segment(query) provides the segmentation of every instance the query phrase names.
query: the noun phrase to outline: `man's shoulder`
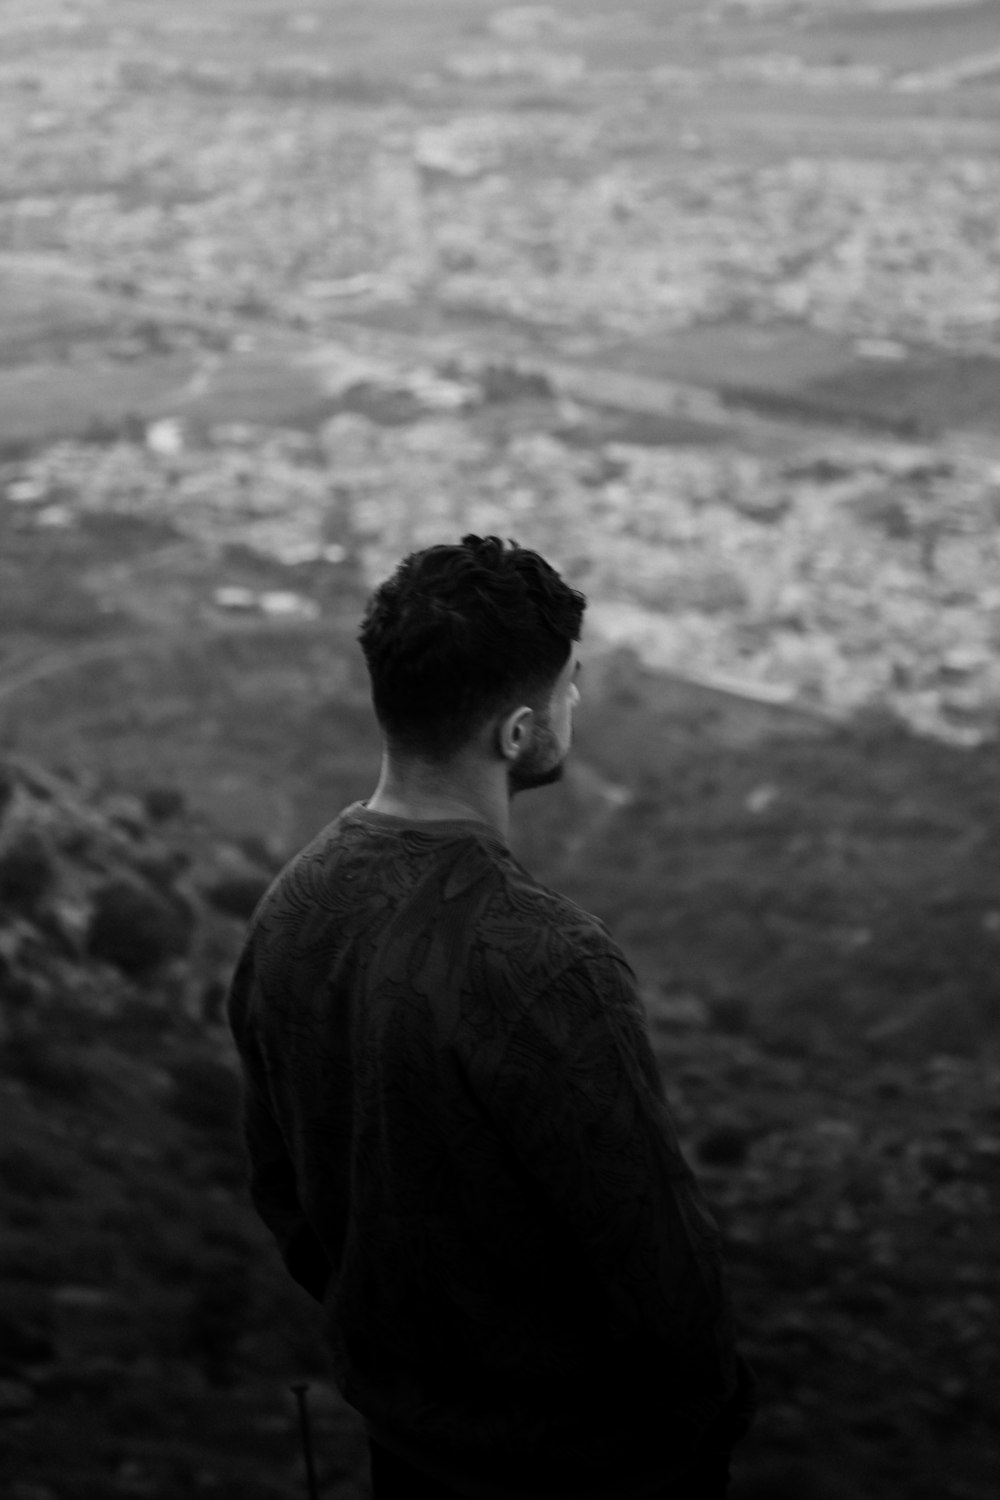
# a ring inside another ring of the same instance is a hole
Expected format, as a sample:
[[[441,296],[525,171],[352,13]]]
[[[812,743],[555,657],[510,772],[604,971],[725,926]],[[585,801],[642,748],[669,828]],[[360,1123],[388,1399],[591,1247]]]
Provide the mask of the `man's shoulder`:
[[[537,879],[511,858],[499,866],[477,926],[477,939],[499,960],[521,965],[544,984],[575,964],[624,956],[603,921],[560,892]]]
[[[558,929],[575,933],[592,932],[607,935],[607,929],[597,916],[587,911],[565,894],[545,883],[523,867],[514,858],[503,862],[496,885],[496,900],[498,911],[506,910],[508,916],[515,921],[521,920],[529,927],[541,922]]]
[[[443,916],[451,926],[460,921],[490,969],[510,963],[532,975],[550,978],[573,963],[622,954],[602,921],[528,871],[502,842],[473,828],[427,831],[411,828],[374,839],[352,804],[283,865],[260,902],[251,926],[279,930],[310,915],[314,924],[323,909],[342,917],[344,903],[395,910],[415,932]]]
[[[300,910],[315,902],[324,873],[340,854],[347,851],[356,836],[348,814],[351,809],[345,809],[284,861],[273,876],[258,902],[249,924],[251,934],[262,921],[280,915],[289,907]]]

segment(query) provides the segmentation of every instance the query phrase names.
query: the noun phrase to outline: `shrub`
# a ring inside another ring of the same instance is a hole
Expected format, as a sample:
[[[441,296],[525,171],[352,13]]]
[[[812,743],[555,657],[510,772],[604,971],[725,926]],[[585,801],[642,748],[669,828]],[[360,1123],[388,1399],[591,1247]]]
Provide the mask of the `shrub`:
[[[54,1243],[54,1236],[40,1237],[35,1229],[28,1233],[18,1233],[15,1227],[6,1227],[0,1241],[0,1288],[5,1296],[16,1285],[17,1306],[26,1306],[35,1294],[48,1293],[49,1288],[67,1275],[66,1261],[72,1258],[65,1245]]]
[[[272,846],[268,841],[256,834],[248,834],[241,837],[238,841],[238,846],[245,856],[255,865],[264,870],[277,872],[282,863],[282,857]]]
[[[59,846],[62,852],[77,861],[94,860],[96,841],[91,829],[81,826],[72,826],[62,833],[59,840]]]
[[[192,1054],[175,1061],[171,1068],[173,1086],[169,1101],[172,1112],[187,1123],[210,1133],[235,1132],[238,1123],[241,1093],[239,1080],[229,1067],[211,1056]]]
[[[40,995],[40,988],[31,976],[18,972],[4,955],[0,953],[0,995],[4,1004],[11,1010],[27,1010],[36,1003]]]
[[[749,1150],[750,1142],[746,1131],[736,1125],[720,1125],[703,1135],[697,1144],[697,1153],[700,1160],[707,1165],[719,1167],[736,1167],[745,1163]]]
[[[11,1143],[0,1149],[0,1181],[5,1193],[26,1199],[35,1200],[46,1197],[65,1197],[71,1191],[67,1175],[37,1152],[33,1152],[18,1143]]]
[[[730,1035],[745,1035],[751,1028],[751,1010],[749,1002],[742,996],[725,994],[717,996],[710,1001],[709,1010],[711,1024],[717,1030]]]
[[[156,846],[152,851],[135,861],[134,868],[156,891],[163,893],[171,892],[170,899],[176,901],[180,899],[175,890],[175,882],[190,866],[192,862],[191,856],[187,851]]]
[[[193,1360],[213,1385],[227,1386],[234,1378],[240,1341],[247,1328],[251,1311],[251,1290],[249,1273],[245,1259],[215,1252],[200,1269],[193,1296],[188,1309],[181,1352]]]
[[[90,955],[110,963],[132,978],[143,978],[155,972],[171,959],[183,955],[189,947],[193,916],[179,904],[159,896],[148,887],[121,877],[109,881],[97,892],[86,938],[86,947]]]
[[[518,368],[512,365],[495,364],[487,366],[480,376],[484,401],[499,403],[524,399],[551,399],[555,393],[550,379],[541,371]]]
[[[183,793],[173,788],[156,786],[145,790],[142,798],[146,813],[153,822],[162,823],[178,818],[185,812],[186,805]]]
[[[15,1288],[8,1285],[4,1290],[0,1306],[0,1368],[14,1373],[19,1368],[51,1358],[53,1353],[50,1312],[47,1304],[41,1297],[26,1295],[29,1289],[21,1285]]]
[[[0,901],[18,910],[32,911],[51,888],[55,878],[56,868],[47,844],[37,830],[30,826],[19,830],[0,852]]]
[[[250,918],[257,904],[269,885],[269,877],[248,873],[222,876],[204,890],[205,897],[214,908],[223,914],[246,920]]]
[[[79,1058],[70,1054],[41,1032],[18,1026],[8,1035],[4,1049],[4,1074],[25,1083],[34,1092],[62,1100],[79,1101],[86,1098],[91,1088],[91,1077],[83,1068]]]

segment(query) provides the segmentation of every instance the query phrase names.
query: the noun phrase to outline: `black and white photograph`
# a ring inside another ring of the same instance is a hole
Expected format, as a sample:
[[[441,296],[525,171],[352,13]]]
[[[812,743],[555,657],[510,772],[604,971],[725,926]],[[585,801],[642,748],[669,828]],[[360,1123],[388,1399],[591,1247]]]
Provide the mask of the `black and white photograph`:
[[[997,1500],[1000,1471],[1000,0],[0,0],[0,1500]]]

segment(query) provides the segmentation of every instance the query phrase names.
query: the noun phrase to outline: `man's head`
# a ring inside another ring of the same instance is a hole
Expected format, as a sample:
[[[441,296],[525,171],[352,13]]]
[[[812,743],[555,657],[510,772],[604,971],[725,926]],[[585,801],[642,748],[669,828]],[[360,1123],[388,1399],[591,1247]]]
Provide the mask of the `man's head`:
[[[459,544],[434,546],[407,556],[369,599],[359,638],[371,676],[373,705],[391,755],[443,768],[476,747],[506,762],[511,792],[557,781],[570,745],[572,710],[576,702],[577,652],[586,600],[536,553],[495,537],[467,536]]]

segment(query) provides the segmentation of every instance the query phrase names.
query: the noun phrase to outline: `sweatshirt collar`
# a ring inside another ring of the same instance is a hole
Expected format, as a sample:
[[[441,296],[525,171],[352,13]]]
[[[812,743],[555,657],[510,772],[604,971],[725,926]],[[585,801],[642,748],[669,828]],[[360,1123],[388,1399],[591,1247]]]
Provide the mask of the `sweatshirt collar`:
[[[345,810],[345,817],[372,829],[400,832],[416,832],[424,835],[448,837],[476,835],[483,837],[504,850],[508,847],[501,835],[488,823],[479,819],[411,819],[371,810],[363,801],[356,801]]]

